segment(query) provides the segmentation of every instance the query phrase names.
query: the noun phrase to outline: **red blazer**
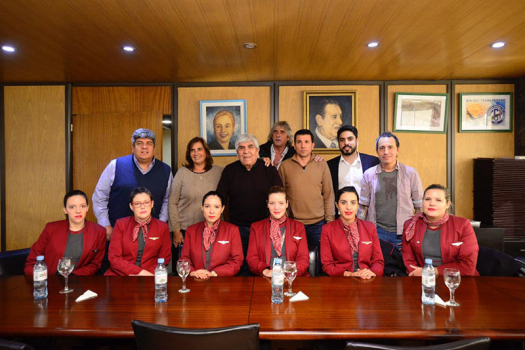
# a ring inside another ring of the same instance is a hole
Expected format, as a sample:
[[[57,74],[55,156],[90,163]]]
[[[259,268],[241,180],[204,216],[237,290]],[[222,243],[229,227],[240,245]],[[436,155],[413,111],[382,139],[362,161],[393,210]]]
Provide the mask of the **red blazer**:
[[[343,276],[345,271],[354,271],[354,263],[349,243],[343,229],[342,220],[335,220],[323,226],[322,230],[320,243],[322,268],[324,272],[331,276]],[[370,222],[357,219],[357,224],[360,238],[358,248],[358,261],[360,269],[368,268],[378,276],[383,276],[384,266],[384,261],[375,225]]]
[[[135,264],[137,258],[138,248],[138,239],[133,243],[132,234],[135,223],[134,216],[118,219],[112,233],[108,256],[110,263],[110,268],[106,271],[105,276],[124,276],[134,274],[139,274],[143,269],[153,273],[158,263],[158,258],[165,258],[165,265],[169,264],[171,257],[171,242],[168,225],[160,220],[153,218],[150,224],[147,241],[144,249],[140,267]]]
[[[479,249],[475,233],[468,219],[463,218],[450,215],[449,220],[440,227],[442,265],[437,267],[440,275],[442,275],[445,268],[458,268],[463,276],[479,276],[476,267]],[[424,267],[424,260],[422,251],[423,239],[427,226],[422,220],[418,220],[415,227],[415,234],[409,242],[406,241],[405,232],[411,220],[409,219],[404,223],[404,227],[402,241],[402,254],[407,273],[414,271],[409,265]]]
[[[233,276],[238,273],[243,263],[244,256],[238,227],[225,221],[221,221],[215,241],[210,249],[212,249],[208,271],[215,271],[218,276]],[[206,256],[203,244],[203,234],[205,222],[201,222],[190,226],[186,229],[184,242],[181,254],[181,258],[186,258],[190,260],[191,268],[190,272],[201,269],[206,269]]]
[[[268,218],[256,222],[251,225],[251,230],[246,260],[253,274],[261,275],[263,270],[267,268],[271,269],[270,263],[271,256],[270,222]],[[305,229],[303,224],[295,220],[288,218],[285,224],[285,238],[286,260],[295,261],[297,266],[297,276],[309,276],[308,270],[309,266],[309,253]]]
[[[69,220],[63,220],[54,222],[48,223],[38,239],[31,248],[25,265],[24,272],[27,275],[32,275],[37,256],[43,255],[48,269],[48,275],[56,273],[59,259],[63,257],[67,244],[69,228]],[[101,226],[91,222],[85,221],[83,237],[83,249],[81,257],[72,274],[79,275],[94,275],[100,268],[106,249],[106,230]]]

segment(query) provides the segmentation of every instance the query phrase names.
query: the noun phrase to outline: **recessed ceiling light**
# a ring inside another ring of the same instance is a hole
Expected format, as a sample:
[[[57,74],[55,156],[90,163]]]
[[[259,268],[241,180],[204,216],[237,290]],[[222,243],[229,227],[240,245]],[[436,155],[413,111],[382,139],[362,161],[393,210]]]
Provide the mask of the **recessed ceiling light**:
[[[15,48],[11,46],[4,45],[3,47],[2,45],[2,50],[8,52],[15,52]]]
[[[494,48],[501,48],[505,46],[506,45],[505,42],[496,42],[492,44],[491,47]]]
[[[258,46],[254,43],[245,43],[243,44],[244,48],[249,49],[254,49]]]
[[[132,52],[136,50],[134,47],[130,46],[125,46],[124,45],[123,50],[128,52]]]
[[[366,45],[370,48],[374,48],[378,46],[379,46],[379,42],[371,42]]]

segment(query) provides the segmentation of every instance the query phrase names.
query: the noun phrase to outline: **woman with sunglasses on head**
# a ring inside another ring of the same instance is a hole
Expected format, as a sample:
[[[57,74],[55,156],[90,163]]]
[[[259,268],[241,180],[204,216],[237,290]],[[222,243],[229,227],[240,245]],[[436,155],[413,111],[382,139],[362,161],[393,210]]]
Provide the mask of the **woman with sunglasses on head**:
[[[135,216],[123,218],[116,221],[109,249],[109,254],[110,267],[105,274],[107,276],[153,276],[157,265],[158,258],[164,258],[166,266],[171,258],[171,245],[168,225],[161,221],[152,217],[152,211],[154,204],[151,192],[143,186],[135,189],[131,192],[129,205]]]
[[[225,207],[222,196],[217,191],[210,191],[203,197],[201,209],[205,220],[196,224],[189,226],[186,232],[186,236],[181,255],[181,259],[189,259],[191,268],[189,275],[199,279],[207,279],[211,277],[222,276],[234,276],[239,272],[244,258],[238,226],[225,222],[220,219]]]
[[[37,256],[44,255],[49,274],[56,273],[59,259],[65,256],[72,257],[75,267],[72,274],[77,275],[93,275],[100,269],[106,247],[105,238],[105,229],[99,225],[86,220],[86,215],[89,209],[89,202],[85,192],[78,190],[73,190],[66,194],[63,201],[64,205],[63,211],[66,215],[66,220],[59,221],[48,223],[38,239],[32,246],[25,265],[24,272],[27,275],[32,275]]]
[[[297,268],[297,276],[308,276],[309,260],[309,254],[304,225],[298,221],[288,218],[286,212],[289,205],[284,187],[280,186],[272,186],[269,191],[267,205],[270,212],[270,217],[251,224],[251,228],[247,258],[247,262],[252,273],[266,277],[272,277],[272,272],[273,262],[275,258],[280,258],[284,261],[295,261]]]
[[[402,242],[402,254],[404,263],[409,276],[421,276],[424,260],[428,258],[432,259],[436,276],[442,274],[445,268],[457,268],[463,276],[478,276],[479,274],[476,269],[479,248],[476,236],[471,224],[468,219],[447,214],[451,204],[450,193],[446,187],[438,184],[432,184],[424,190],[423,203],[423,213],[418,214],[404,223]]]
[[[338,191],[336,197],[336,205],[340,213],[340,218],[323,226],[321,237],[321,259],[323,271],[331,276],[357,277],[364,279],[369,279],[376,276],[382,276],[384,269],[384,261],[376,228],[373,223],[355,218],[359,205],[359,197],[356,190],[353,186],[347,186]]]

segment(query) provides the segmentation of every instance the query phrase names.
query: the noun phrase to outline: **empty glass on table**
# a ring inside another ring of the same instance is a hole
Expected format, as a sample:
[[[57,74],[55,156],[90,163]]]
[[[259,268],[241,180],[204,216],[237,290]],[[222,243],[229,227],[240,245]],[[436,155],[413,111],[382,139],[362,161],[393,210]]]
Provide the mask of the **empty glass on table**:
[[[446,286],[449,288],[450,292],[450,299],[446,304],[453,307],[460,306],[460,304],[455,301],[454,296],[455,291],[458,287],[461,281],[461,275],[459,270],[454,268],[446,268],[444,271],[444,278]]]
[[[179,290],[179,293],[186,293],[190,292],[190,290],[186,288],[186,279],[190,272],[191,267],[190,266],[190,262],[188,259],[182,258],[177,261],[177,272],[182,279],[182,289]]]
[[[74,290],[68,288],[68,278],[69,274],[73,271],[75,265],[71,257],[64,257],[60,259],[59,260],[57,268],[57,269],[60,274],[65,277],[65,285],[64,289],[59,291],[62,294],[66,294],[71,292]]]
[[[283,294],[290,297],[291,297],[297,294],[292,292],[292,284],[297,274],[297,269],[296,262],[292,261],[285,261],[283,268],[284,274],[285,277],[288,282],[289,290]]]

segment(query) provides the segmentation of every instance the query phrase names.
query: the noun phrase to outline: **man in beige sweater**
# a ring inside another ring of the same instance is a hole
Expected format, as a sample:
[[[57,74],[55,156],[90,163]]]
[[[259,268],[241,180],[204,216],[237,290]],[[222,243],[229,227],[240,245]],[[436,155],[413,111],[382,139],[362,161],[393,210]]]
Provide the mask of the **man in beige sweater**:
[[[309,250],[319,246],[322,226],[327,222],[333,221],[335,216],[334,201],[334,196],[330,171],[326,162],[315,162],[312,152],[314,148],[314,137],[311,131],[307,129],[301,129],[295,133],[294,138],[295,155],[282,163],[279,172],[288,197],[294,218],[304,224],[308,241]]]

